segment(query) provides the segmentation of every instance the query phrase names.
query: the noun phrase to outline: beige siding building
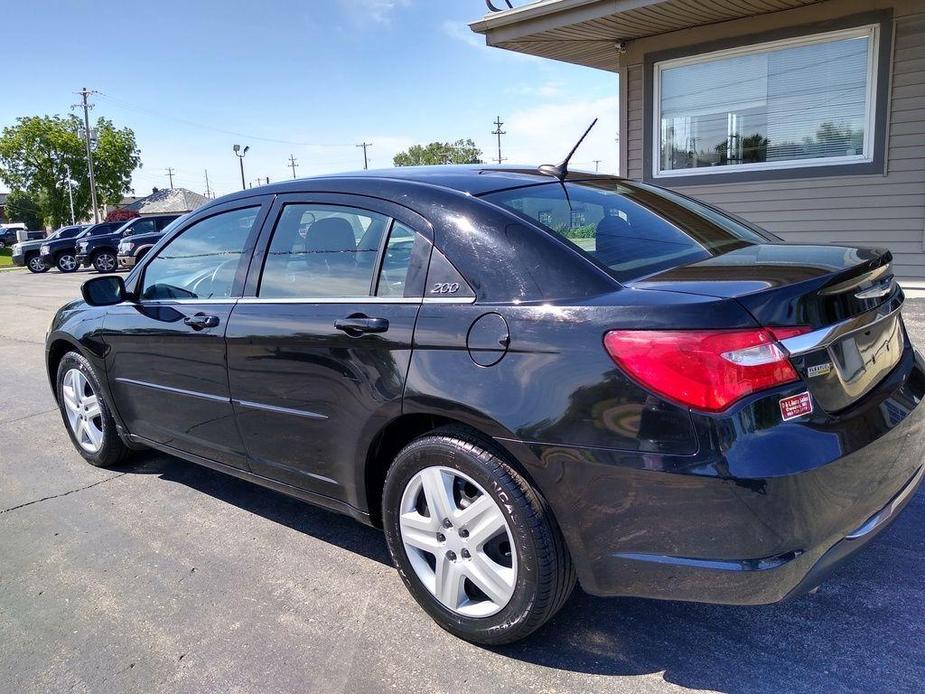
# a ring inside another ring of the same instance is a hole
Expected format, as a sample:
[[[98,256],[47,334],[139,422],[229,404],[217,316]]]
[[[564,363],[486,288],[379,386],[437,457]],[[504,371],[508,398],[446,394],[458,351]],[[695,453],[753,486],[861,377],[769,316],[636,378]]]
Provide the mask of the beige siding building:
[[[621,104],[620,174],[676,189],[745,217],[790,241],[876,245],[892,249],[896,274],[904,279],[925,280],[925,1],[914,0],[539,0],[487,15],[471,25],[492,46],[616,72]]]

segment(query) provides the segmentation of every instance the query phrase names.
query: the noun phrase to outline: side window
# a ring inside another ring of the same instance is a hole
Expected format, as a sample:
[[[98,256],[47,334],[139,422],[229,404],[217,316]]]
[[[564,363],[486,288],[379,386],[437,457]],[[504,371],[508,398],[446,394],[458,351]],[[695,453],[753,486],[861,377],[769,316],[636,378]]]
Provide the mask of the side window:
[[[298,203],[284,206],[276,225],[263,269],[258,295],[262,298],[348,298],[369,296],[382,237],[387,231],[390,218],[374,212],[343,206]]]
[[[174,221],[180,217],[161,217],[156,219],[156,226],[158,232],[162,230]]]
[[[260,208],[252,207],[218,214],[200,221],[189,227],[158,252],[145,269],[142,283],[141,300],[168,299],[193,299],[222,298],[231,296],[235,277],[245,249],[248,238]]]
[[[392,224],[392,229],[386,246],[377,287],[377,296],[392,297],[403,297],[407,276],[417,233],[397,221]]]
[[[141,219],[135,222],[127,229],[123,233],[124,236],[134,235],[155,232],[155,220],[150,218],[146,219]]]

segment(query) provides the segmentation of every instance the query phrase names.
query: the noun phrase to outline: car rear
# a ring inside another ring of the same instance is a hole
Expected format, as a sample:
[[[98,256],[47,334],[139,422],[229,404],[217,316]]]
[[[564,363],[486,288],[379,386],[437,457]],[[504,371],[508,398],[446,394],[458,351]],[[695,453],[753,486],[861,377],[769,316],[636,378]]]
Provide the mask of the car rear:
[[[585,341],[582,350],[560,349],[559,359],[599,374],[600,384],[582,388],[587,403],[571,415],[570,428],[600,418],[596,430],[583,441],[570,432],[539,433],[516,445],[520,455],[548,468],[553,460],[560,475],[544,488],[570,542],[584,588],[592,593],[745,604],[773,602],[815,586],[831,568],[887,527],[921,484],[925,454],[925,364],[910,343],[901,318],[903,295],[893,276],[890,252],[871,249],[785,244],[762,231],[677,194],[642,185],[598,179],[591,182],[491,194],[483,197],[561,238],[620,283],[620,290],[584,303],[567,343]],[[605,372],[604,359],[617,371]]]

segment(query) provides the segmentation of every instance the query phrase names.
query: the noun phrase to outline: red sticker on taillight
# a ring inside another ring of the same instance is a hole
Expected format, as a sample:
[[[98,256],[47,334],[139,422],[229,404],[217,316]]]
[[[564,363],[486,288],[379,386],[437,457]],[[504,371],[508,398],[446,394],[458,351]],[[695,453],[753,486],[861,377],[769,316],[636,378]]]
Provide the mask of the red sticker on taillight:
[[[784,421],[788,421],[813,412],[812,400],[809,391],[796,395],[781,399],[779,402],[781,414]]]

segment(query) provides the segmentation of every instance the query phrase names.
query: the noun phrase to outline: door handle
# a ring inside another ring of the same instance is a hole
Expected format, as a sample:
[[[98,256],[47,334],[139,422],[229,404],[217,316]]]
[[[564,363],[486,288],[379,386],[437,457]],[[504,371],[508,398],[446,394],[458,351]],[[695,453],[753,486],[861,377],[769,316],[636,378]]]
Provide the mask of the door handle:
[[[205,313],[198,313],[194,315],[184,318],[184,323],[196,330],[201,330],[207,328],[213,328],[218,326],[220,322],[218,316],[203,314]]]
[[[367,333],[382,333],[387,331],[389,327],[389,321],[384,318],[372,318],[362,315],[354,315],[344,318],[335,320],[334,327],[352,336],[356,336]]]

